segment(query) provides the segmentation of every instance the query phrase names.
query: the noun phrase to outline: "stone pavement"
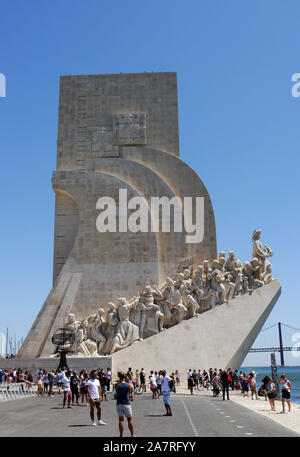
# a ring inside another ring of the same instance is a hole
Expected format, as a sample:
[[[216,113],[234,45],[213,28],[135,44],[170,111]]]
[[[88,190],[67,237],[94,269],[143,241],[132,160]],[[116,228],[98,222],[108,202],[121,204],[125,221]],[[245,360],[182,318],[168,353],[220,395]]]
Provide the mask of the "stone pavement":
[[[188,394],[186,389],[180,388],[178,393],[171,395],[171,401],[173,413],[173,417],[164,417],[164,408],[162,398],[153,401],[149,393],[135,396],[133,408],[136,437],[251,437],[255,436],[276,437],[299,436],[298,434],[275,422],[240,405],[233,401],[223,401],[219,398],[213,398],[210,392],[202,392],[192,396]],[[62,409],[62,395],[56,394],[53,398],[39,397],[8,401],[1,404],[0,427],[0,436],[21,437],[63,437],[68,436],[91,437],[118,437],[118,424],[114,401],[109,392],[108,396],[109,400],[102,403],[102,419],[108,424],[104,426],[92,426],[89,415],[89,407],[83,406],[75,406],[71,409]],[[125,436],[129,436],[126,423]]]

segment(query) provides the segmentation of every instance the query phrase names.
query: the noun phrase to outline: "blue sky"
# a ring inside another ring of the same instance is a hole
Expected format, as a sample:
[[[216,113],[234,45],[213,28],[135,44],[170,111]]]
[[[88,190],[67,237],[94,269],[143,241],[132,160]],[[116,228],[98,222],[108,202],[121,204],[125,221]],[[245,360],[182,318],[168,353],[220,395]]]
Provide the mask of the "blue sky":
[[[52,272],[54,210],[54,194],[51,188],[51,175],[56,163],[59,80],[60,75],[155,71],[176,71],[178,75],[180,138],[181,158],[196,170],[208,189],[214,206],[219,250],[234,250],[243,262],[251,256],[251,234],[254,228],[263,228],[262,241],[274,248],[273,271],[282,284],[282,295],[266,323],[266,327],[280,320],[300,329],[299,282],[299,195],[300,98],[291,97],[292,74],[300,71],[300,46],[299,33],[300,3],[295,0],[285,2],[274,0],[181,1],[171,0],[144,2],[132,0],[111,2],[70,0],[45,2],[15,0],[0,3],[0,73],[5,74],[7,82],[7,98],[0,98],[1,203],[0,332],[4,333],[7,326],[18,337],[25,336],[51,288]],[[255,346],[275,344],[277,336],[270,330],[258,337]],[[269,364],[269,355],[249,355],[243,364]],[[292,330],[284,330],[284,344],[291,345]],[[300,358],[296,359],[289,354],[286,358],[289,364],[299,364]]]

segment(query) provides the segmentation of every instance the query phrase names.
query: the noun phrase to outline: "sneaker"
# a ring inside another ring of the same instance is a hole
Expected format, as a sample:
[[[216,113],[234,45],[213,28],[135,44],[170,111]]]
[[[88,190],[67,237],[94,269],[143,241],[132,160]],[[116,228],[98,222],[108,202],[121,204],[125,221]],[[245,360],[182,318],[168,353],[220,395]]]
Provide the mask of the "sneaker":
[[[98,425],[106,425],[106,423],[101,420],[98,420]]]
[[[92,426],[96,426],[96,422],[94,421],[92,421]]]

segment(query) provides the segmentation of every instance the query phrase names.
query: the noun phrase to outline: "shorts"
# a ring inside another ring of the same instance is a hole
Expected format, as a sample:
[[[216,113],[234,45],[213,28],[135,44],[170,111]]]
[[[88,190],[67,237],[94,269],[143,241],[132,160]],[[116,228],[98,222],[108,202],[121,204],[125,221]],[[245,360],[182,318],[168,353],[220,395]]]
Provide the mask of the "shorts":
[[[286,389],[282,389],[282,399],[284,399],[289,400],[290,398],[290,391],[289,393]]]
[[[170,405],[170,390],[166,391],[163,391],[163,398],[164,404],[169,405]]]
[[[50,389],[53,389],[54,382],[52,381],[50,381],[49,384]]]
[[[81,386],[80,389],[81,394],[86,394],[87,392],[87,387],[83,386]]]
[[[62,382],[60,381],[58,381],[57,384],[58,387],[60,388],[62,384]]]
[[[118,416],[121,417],[131,418],[132,416],[132,410],[131,405],[127,405],[117,404],[116,407]]]
[[[96,406],[98,408],[100,408],[101,404],[101,400],[99,398],[96,398],[88,400],[90,401],[90,408],[92,409]]]
[[[271,399],[275,399],[276,397],[276,393],[274,392],[271,392],[267,393],[268,398]]]
[[[71,400],[71,391],[70,390],[68,391],[64,391],[64,397],[66,400],[70,398]]]
[[[101,387],[101,393],[104,394],[107,392],[107,387],[108,386],[104,385],[102,386]]]

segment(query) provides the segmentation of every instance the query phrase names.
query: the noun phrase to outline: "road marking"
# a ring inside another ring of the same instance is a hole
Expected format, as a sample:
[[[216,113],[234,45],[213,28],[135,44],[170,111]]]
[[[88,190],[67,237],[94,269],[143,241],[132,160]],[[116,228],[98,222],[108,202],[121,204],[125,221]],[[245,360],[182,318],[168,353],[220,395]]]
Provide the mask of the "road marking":
[[[237,421],[235,420],[230,420],[230,422],[235,423]]]
[[[183,405],[188,418],[192,428],[193,432],[195,436],[199,436],[199,435],[195,426],[190,415],[186,405],[182,399],[181,400],[181,401]]]
[[[220,411],[220,414],[224,414],[224,412]]]
[[[252,433],[245,433],[245,435],[246,435],[250,436],[254,434]]]
[[[226,418],[230,418],[230,416],[225,416]]]
[[[237,428],[244,428],[244,426],[237,426]]]

